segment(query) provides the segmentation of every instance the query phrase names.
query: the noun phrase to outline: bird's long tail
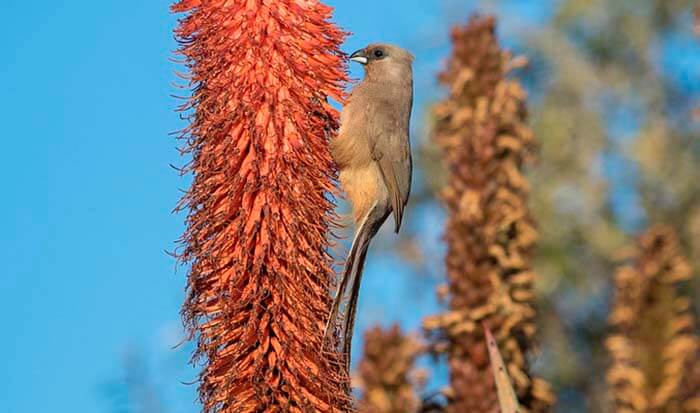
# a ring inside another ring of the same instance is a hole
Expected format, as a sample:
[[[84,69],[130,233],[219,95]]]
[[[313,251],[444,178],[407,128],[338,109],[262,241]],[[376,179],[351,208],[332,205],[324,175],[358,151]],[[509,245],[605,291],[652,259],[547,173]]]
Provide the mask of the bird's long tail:
[[[347,307],[342,324],[340,347],[343,351],[346,368],[348,370],[350,365],[352,338],[362,275],[367,252],[371,241],[388,215],[382,208],[378,208],[376,203],[365,216],[357,230],[345,264],[337,294],[334,300],[332,309],[326,325],[324,336],[324,350],[328,343],[332,343],[337,319],[341,304],[347,299]],[[346,298],[348,286],[352,286]]]

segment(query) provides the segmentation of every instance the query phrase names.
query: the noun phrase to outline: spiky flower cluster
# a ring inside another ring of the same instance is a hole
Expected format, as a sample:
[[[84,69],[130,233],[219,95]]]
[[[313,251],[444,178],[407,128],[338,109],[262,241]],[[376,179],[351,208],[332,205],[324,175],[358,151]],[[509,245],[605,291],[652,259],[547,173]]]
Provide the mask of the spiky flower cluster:
[[[453,52],[439,81],[449,88],[449,97],[436,107],[435,139],[442,148],[448,172],[448,184],[442,195],[449,214],[446,232],[449,312],[426,320],[425,327],[447,340],[438,350],[448,354],[451,379],[449,412],[500,412],[481,323],[486,323],[497,339],[522,407],[526,411],[547,412],[554,400],[546,382],[530,377],[526,354],[535,331],[533,283],[536,277],[531,268],[531,258],[538,235],[526,204],[529,190],[522,166],[531,158],[535,142],[533,134],[526,123],[525,102],[526,94],[517,82],[506,79],[507,70],[515,61],[499,48],[494,31],[494,18],[474,18],[465,26],[452,31]]]
[[[198,345],[196,354],[204,359],[199,390],[205,412],[320,412],[349,410],[348,379],[335,355],[320,355],[323,325],[330,306],[329,292],[333,275],[327,237],[334,206],[328,194],[334,187],[334,172],[327,141],[336,128],[338,114],[327,101],[327,97],[341,101],[346,74],[339,46],[345,34],[329,22],[331,9],[314,0],[181,0],[172,9],[185,14],[176,30],[190,78],[191,98],[181,108],[191,123],[182,133],[183,152],[193,158],[184,172],[192,172],[194,180],[179,206],[189,211],[179,259],[191,265],[183,316]]]
[[[619,269],[615,277],[615,290],[614,307],[609,321],[615,332],[606,342],[606,346],[611,355],[612,363],[607,375],[615,405],[615,411],[621,413],[667,413],[700,412],[700,392],[698,348],[698,339],[694,334],[694,321],[691,310],[691,301],[681,293],[680,284],[691,277],[691,267],[681,253],[675,233],[667,227],[654,227],[640,238],[634,262]]]
[[[415,339],[404,335],[396,324],[392,329],[386,331],[378,327],[371,329],[365,333],[364,357],[360,363],[358,369],[360,383],[363,390],[363,398],[360,405],[360,413],[405,413],[416,412],[421,404],[415,390],[416,385],[414,381],[416,373],[414,366],[415,360],[422,350],[421,344]]]

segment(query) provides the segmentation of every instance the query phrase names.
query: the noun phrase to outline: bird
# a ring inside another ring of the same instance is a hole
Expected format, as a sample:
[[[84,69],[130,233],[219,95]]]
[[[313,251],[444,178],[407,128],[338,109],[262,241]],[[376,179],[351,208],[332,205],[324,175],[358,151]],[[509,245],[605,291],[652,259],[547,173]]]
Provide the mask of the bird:
[[[413,103],[413,66],[414,55],[396,45],[377,43],[356,51],[349,56],[349,60],[364,65],[364,78],[355,86],[346,100],[340,115],[340,126],[337,134],[330,142],[331,154],[338,168],[340,184],[351,206],[355,229],[352,244],[343,268],[338,288],[324,332],[324,346],[333,341],[341,304],[347,300],[347,307],[342,319],[339,344],[346,366],[349,371],[352,336],[363,269],[370,242],[391,213],[394,218],[394,232],[399,232],[410,193],[412,174],[412,160],[409,136],[410,120]]]

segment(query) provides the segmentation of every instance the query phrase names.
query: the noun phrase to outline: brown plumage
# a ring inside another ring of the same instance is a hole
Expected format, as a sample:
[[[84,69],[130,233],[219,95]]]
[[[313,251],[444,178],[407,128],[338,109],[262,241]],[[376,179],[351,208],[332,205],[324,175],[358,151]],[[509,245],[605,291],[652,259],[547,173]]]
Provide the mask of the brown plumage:
[[[410,53],[398,47],[384,44],[373,44],[352,54],[349,59],[363,64],[365,69],[365,77],[353,90],[341,114],[341,124],[338,136],[331,142],[331,151],[340,171],[340,182],[351,203],[356,230],[351,249],[346,261],[338,291],[326,328],[326,342],[333,336],[341,303],[347,299],[347,308],[341,327],[341,348],[345,356],[346,366],[349,367],[352,335],[363,266],[370,242],[389,215],[393,212],[396,233],[400,229],[405,206],[409,198],[412,170],[409,136],[409,129],[413,95],[412,63],[413,57]]]

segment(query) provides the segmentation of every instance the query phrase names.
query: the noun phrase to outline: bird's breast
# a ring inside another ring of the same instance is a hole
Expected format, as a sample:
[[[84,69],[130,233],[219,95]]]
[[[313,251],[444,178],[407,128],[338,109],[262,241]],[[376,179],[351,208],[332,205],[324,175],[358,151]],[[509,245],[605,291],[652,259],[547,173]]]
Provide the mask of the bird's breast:
[[[371,162],[371,151],[367,134],[367,124],[364,109],[350,102],[343,110],[341,114],[340,128],[337,135],[331,142],[331,149],[332,155],[338,166],[341,170],[353,166],[357,167]]]
[[[359,223],[365,215],[372,207],[375,203],[386,206],[389,202],[387,195],[387,190],[382,179],[381,173],[375,163],[370,163],[360,166],[352,166],[341,169],[339,176],[341,185],[345,191],[352,206],[354,222]]]

